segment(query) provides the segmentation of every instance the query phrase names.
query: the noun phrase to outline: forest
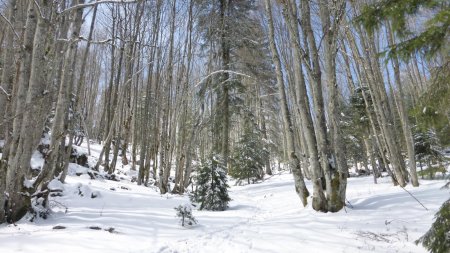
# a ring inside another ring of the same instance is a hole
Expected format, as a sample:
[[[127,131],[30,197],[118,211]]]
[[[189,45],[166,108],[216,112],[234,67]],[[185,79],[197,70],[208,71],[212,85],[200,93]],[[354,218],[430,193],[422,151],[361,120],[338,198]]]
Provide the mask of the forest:
[[[394,191],[412,202],[411,208],[428,212],[423,226],[414,231],[415,238],[405,238],[412,246],[404,252],[448,252],[450,248],[450,200],[449,196],[450,144],[450,2],[442,0],[0,0],[0,242],[11,240],[11,229],[18,224],[37,224],[71,213],[71,203],[84,203],[85,207],[100,208],[100,216],[108,213],[106,206],[119,200],[119,191],[136,190],[182,218],[182,227],[190,227],[195,231],[210,214],[233,212],[253,195],[265,198],[281,192],[293,193],[278,204],[296,201],[291,209],[317,218],[338,217],[367,206],[351,204],[357,201],[356,189],[376,188],[367,198]],[[363,233],[359,229],[356,236],[387,243],[398,242],[382,233]],[[75,190],[79,196],[103,200],[102,206],[72,200],[68,192]],[[142,252],[212,252],[206,249],[171,249],[163,247]],[[376,245],[359,251],[391,252],[388,248]],[[289,188],[278,191],[277,183],[285,182]],[[288,249],[266,249],[269,252],[293,252]],[[258,185],[265,186],[266,192],[256,195]],[[253,246],[246,252],[266,252]],[[114,233],[116,226],[113,221],[107,231]],[[106,192],[94,190],[101,182]],[[306,252],[331,252],[324,249],[316,251],[310,247]],[[222,248],[223,252],[237,252],[235,248]],[[387,195],[379,201],[395,201]],[[385,226],[389,225],[388,218],[380,217]],[[185,204],[179,205],[172,198],[183,200]],[[202,213],[197,221],[192,215]]]

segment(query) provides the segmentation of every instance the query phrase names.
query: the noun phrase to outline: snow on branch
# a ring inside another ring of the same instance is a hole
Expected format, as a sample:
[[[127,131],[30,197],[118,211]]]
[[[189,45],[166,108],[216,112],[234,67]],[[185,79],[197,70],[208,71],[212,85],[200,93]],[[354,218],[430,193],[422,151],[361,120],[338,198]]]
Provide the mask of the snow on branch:
[[[4,88],[0,86],[0,90],[8,97],[8,100],[11,95],[4,89]]]
[[[195,86],[196,87],[203,83],[205,81],[210,77],[217,74],[226,73],[233,74],[246,77],[249,78],[251,78],[251,76],[241,73],[235,71],[227,70],[218,70],[213,72],[212,72],[206,76],[201,79]]]
[[[71,11],[80,9],[85,8],[91,7],[96,5],[109,3],[114,4],[126,4],[135,3],[139,1],[140,0],[97,0],[99,1],[89,2],[91,3],[80,4],[74,5],[61,11],[60,14],[63,14]]]

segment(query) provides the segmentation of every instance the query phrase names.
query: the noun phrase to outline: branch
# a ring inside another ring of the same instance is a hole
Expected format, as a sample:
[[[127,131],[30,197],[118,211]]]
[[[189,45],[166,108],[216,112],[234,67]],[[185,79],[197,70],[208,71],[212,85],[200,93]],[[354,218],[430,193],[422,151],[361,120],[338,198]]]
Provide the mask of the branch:
[[[11,30],[12,30],[14,34],[17,38],[17,39],[21,39],[20,38],[11,22],[3,15],[4,14],[0,12],[1,17],[2,17],[9,26]]]
[[[212,72],[211,73],[201,79],[195,86],[196,87],[203,83],[205,80],[212,76],[216,74],[226,73],[239,75],[242,76],[249,78],[251,78],[251,76],[241,73],[229,70],[220,70]]]
[[[87,39],[81,36],[78,39],[78,40],[83,41],[90,42],[88,43],[95,44],[111,44],[108,42],[110,42],[113,40],[110,38],[103,40],[99,41],[95,41],[91,40],[90,41]]]
[[[34,0],[35,5],[38,11],[41,18],[44,19],[45,19],[45,18],[42,11],[40,6],[36,0]]]
[[[89,42],[87,41],[89,40],[81,36],[77,37],[79,38],[68,39],[58,38],[57,40],[58,42],[73,43],[77,43],[81,41],[84,41]],[[113,40],[109,38],[110,39],[107,39],[99,41],[92,41],[94,40],[89,41],[92,44],[111,44],[108,42],[110,42]]]
[[[91,7],[96,5],[108,3],[117,4],[126,4],[135,3],[139,1],[140,0],[101,0],[93,2],[82,4],[75,5],[65,9],[58,13],[60,14],[64,14],[71,11],[86,8]]]
[[[8,93],[7,92],[4,88],[0,86],[0,90],[4,92],[3,93],[8,97],[8,99],[12,96]]]

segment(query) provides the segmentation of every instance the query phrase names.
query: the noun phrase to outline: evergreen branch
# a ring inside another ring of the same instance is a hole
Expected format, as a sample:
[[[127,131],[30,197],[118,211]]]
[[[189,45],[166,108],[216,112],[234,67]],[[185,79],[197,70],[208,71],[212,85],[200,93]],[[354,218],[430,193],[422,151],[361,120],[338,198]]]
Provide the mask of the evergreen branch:
[[[353,20],[357,25],[362,25],[371,35],[387,20],[391,23],[393,31],[401,38],[410,37],[401,42],[391,46],[385,51],[381,53],[381,56],[386,55],[389,60],[397,57],[407,61],[414,53],[422,52],[428,57],[433,56],[446,46],[449,37],[450,17],[450,6],[441,0],[382,0],[382,1],[369,5],[364,6],[360,15]],[[424,31],[418,34],[413,34],[407,27],[407,19],[408,15],[414,15],[424,8],[436,11],[434,17],[424,22]]]

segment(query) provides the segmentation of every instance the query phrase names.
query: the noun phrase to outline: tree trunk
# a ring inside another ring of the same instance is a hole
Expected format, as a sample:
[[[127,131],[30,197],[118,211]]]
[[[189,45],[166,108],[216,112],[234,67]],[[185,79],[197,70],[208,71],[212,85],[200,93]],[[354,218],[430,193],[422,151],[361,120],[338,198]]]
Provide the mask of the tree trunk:
[[[271,4],[270,0],[265,0],[265,5],[268,18],[269,32],[269,42],[276,74],[277,82],[277,86],[280,94],[281,106],[283,121],[284,130],[286,134],[286,137],[290,156],[289,157],[293,170],[296,191],[305,207],[307,204],[307,198],[309,195],[308,189],[306,187],[300,165],[300,161],[297,156],[295,152],[294,138],[293,134],[292,123],[289,112],[287,102],[284,82],[283,77],[281,64],[277,48],[275,43],[274,34],[274,29]],[[313,202],[318,197],[316,194],[313,198]]]
[[[7,17],[12,27],[6,27],[5,41],[3,53],[2,58],[2,68],[0,90],[0,136],[0,140],[5,138],[9,133],[10,117],[12,116],[10,111],[11,109],[11,103],[13,88],[13,84],[15,76],[15,70],[16,70],[14,62],[15,58],[15,51],[14,49],[17,44],[19,38],[17,32],[20,27],[20,20],[16,20],[16,13],[22,10],[18,10],[19,7],[22,7],[20,1],[14,0],[10,0],[7,7],[8,13]]]
[[[341,12],[345,11],[345,1],[335,1],[333,6],[336,9],[332,15],[328,6],[329,2],[320,1],[320,17],[323,25],[324,53],[325,60],[326,78],[328,82],[328,90],[329,94],[328,103],[328,113],[330,124],[334,155],[333,159],[337,168],[337,173],[331,175],[332,179],[332,183],[331,187],[332,195],[328,196],[329,200],[328,211],[336,212],[342,209],[345,204],[348,172],[348,167],[345,155],[345,150],[344,141],[342,137],[339,123],[338,102],[338,94],[336,76],[336,63],[338,26],[342,16]],[[334,21],[330,22],[330,17]]]
[[[39,141],[48,109],[46,98],[48,94],[46,90],[48,71],[47,64],[49,60],[48,55],[47,46],[51,44],[52,33],[50,30],[50,23],[51,5],[50,1],[41,0],[37,0],[43,17],[38,16],[37,26],[34,38],[33,46],[32,61],[29,85],[25,102],[25,108],[22,120],[19,144],[17,150],[13,157],[9,158],[6,178],[7,182],[5,191],[8,197],[5,206],[5,211],[6,221],[11,223],[17,221],[23,217],[29,209],[31,204],[29,195],[21,193],[29,191],[25,186],[25,181],[29,179],[28,174],[31,156]],[[27,21],[34,22],[35,18],[29,16]]]
[[[61,82],[59,85],[59,90],[53,122],[51,139],[49,152],[47,155],[46,163],[42,169],[41,174],[36,181],[38,184],[42,184],[44,190],[47,184],[60,172],[63,170],[64,164],[69,161],[64,161],[65,157],[65,142],[67,131],[65,127],[66,121],[66,115],[68,112],[72,85],[73,61],[75,61],[75,54],[77,50],[77,42],[73,42],[72,39],[78,39],[82,21],[83,9],[78,9],[77,12],[73,13],[74,22],[72,28],[72,34],[69,39],[70,46],[69,44],[65,55]],[[73,4],[83,4],[85,0],[78,0],[77,2],[73,2]]]
[[[229,73],[225,71],[222,75],[221,83],[222,87],[222,96],[221,110],[223,114],[222,118],[218,118],[221,122],[222,128],[222,132],[221,153],[225,169],[228,169],[229,143],[230,120],[229,91],[229,87],[230,77]],[[227,9],[230,7],[231,1],[227,0],[220,0],[220,11],[221,33],[220,35],[221,39],[221,48],[222,70],[229,70],[230,66],[230,35],[228,31],[229,28],[227,19],[229,18],[227,14]]]
[[[418,187],[419,185],[417,174],[415,157],[414,142],[409,122],[408,115],[404,101],[405,98],[403,90],[403,85],[401,81],[400,74],[400,68],[398,59],[395,56],[392,60],[394,72],[394,75],[398,90],[398,93],[394,93],[394,96],[397,101],[399,115],[407,148],[409,163],[410,172],[411,178],[411,182],[414,187]],[[394,43],[392,31],[389,29],[387,30],[388,36],[389,44],[391,47]]]

